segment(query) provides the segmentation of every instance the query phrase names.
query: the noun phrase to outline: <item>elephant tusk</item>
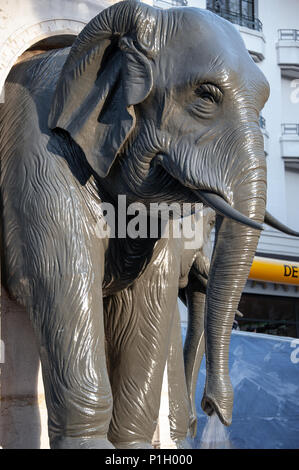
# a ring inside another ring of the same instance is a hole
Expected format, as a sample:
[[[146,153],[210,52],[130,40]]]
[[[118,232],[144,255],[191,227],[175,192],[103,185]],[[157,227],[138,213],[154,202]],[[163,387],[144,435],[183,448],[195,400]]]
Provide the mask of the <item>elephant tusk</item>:
[[[264,221],[264,223],[270,226],[275,229],[287,234],[294,236],[299,237],[299,232],[296,231],[290,228],[283,224],[273,216],[267,211],[266,210]]]
[[[242,214],[238,211],[230,206],[222,197],[215,193],[210,192],[201,190],[201,191],[197,190],[196,192],[199,196],[201,200],[213,209],[219,214],[225,217],[227,217],[245,225],[261,231],[263,229],[262,225],[255,221]]]

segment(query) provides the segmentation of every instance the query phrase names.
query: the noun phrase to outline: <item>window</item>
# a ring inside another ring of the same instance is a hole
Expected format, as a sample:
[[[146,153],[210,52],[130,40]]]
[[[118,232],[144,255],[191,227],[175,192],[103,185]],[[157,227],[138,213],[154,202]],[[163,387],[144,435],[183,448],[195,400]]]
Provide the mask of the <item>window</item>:
[[[188,4],[188,0],[154,0],[154,6],[157,6],[160,7],[156,4],[163,3],[174,6],[187,6]]]
[[[208,9],[218,14],[228,20],[234,23],[253,29],[260,31],[262,30],[262,24],[255,16],[254,4],[254,0],[207,0],[207,9]]]
[[[207,8],[212,9],[216,11],[225,10],[238,14],[241,16],[245,16],[251,19],[254,19],[254,0],[207,0]]]

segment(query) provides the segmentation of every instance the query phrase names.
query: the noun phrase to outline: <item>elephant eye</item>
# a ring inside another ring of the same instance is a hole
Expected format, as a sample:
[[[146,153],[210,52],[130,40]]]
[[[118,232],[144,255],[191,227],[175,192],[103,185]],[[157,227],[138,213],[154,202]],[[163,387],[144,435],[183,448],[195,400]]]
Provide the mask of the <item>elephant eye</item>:
[[[221,101],[222,97],[222,93],[220,89],[216,86],[212,84],[208,83],[204,83],[199,86],[195,89],[195,94],[203,100],[212,103],[218,103]]]

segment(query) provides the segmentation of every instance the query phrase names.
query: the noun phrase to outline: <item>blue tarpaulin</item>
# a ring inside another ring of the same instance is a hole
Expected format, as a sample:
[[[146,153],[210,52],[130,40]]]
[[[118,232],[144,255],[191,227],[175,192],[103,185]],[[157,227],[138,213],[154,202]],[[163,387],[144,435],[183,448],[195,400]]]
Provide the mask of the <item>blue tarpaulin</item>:
[[[234,391],[234,405],[231,425],[228,429],[232,446],[241,449],[299,449],[299,339],[255,333],[250,333],[232,330],[229,361],[230,375]],[[201,409],[201,401],[203,393],[205,380],[205,360],[203,360],[197,383],[196,400],[198,419],[198,428],[196,437],[192,442],[192,447],[199,448],[202,433],[208,418]],[[183,339],[187,329],[183,328]]]

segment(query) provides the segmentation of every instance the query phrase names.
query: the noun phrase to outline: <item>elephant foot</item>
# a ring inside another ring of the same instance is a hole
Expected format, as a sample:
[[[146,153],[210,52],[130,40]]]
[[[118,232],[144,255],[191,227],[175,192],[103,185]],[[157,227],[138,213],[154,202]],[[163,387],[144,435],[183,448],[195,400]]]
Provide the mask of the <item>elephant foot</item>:
[[[76,438],[70,437],[57,437],[51,441],[51,449],[116,449],[113,445],[107,438],[103,437],[80,437]]]
[[[149,442],[145,442],[139,441],[141,442],[135,441],[131,442],[124,442],[114,443],[116,449],[153,449],[153,447]]]

